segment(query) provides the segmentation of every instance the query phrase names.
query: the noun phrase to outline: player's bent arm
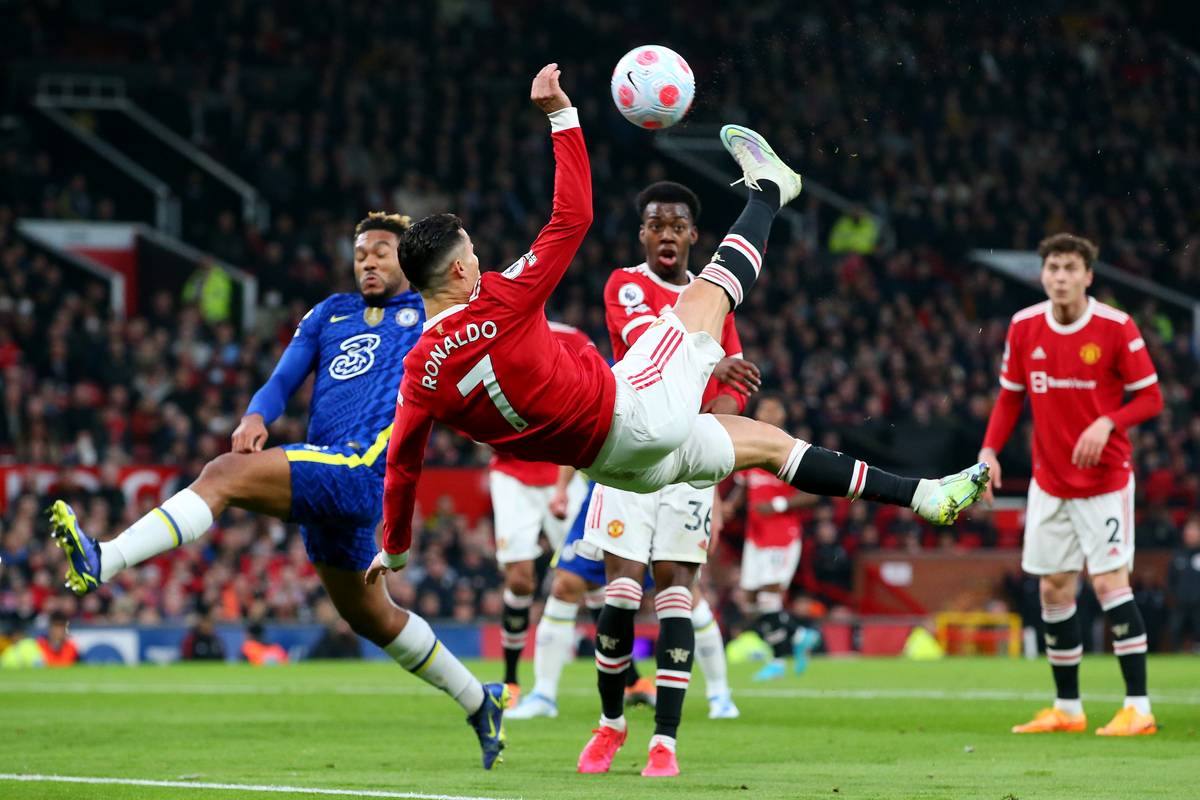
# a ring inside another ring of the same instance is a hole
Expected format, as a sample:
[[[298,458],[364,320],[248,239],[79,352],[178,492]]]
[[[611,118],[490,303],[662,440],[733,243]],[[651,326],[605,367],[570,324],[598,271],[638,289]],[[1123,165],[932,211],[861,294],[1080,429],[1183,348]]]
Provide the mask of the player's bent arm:
[[[319,353],[319,323],[321,303],[302,319],[292,340],[288,345],[268,380],[253,396],[244,415],[260,414],[265,425],[270,425],[282,414],[289,399],[316,365]]]
[[[432,418],[414,404],[400,402],[397,406],[387,457],[383,503],[384,514],[382,551],[376,559],[389,569],[399,569],[406,564],[412,541],[412,521],[416,503],[416,492],[427,442],[433,423]]]
[[[1155,381],[1138,389],[1130,400],[1117,410],[1107,415],[1117,429],[1126,430],[1158,415],[1164,409],[1164,400],[1155,375]]]

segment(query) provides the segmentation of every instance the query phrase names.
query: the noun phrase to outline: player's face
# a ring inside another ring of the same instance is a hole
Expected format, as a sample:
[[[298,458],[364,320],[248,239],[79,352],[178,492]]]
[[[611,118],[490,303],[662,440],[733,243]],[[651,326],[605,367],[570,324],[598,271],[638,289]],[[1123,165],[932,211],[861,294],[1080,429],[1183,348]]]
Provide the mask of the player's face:
[[[380,230],[371,230],[359,234],[355,241],[355,278],[361,294],[368,304],[383,302],[405,290],[408,284],[398,262],[397,239],[392,232]]]
[[[763,399],[759,404],[755,414],[756,419],[760,421],[776,427],[783,428],[786,421],[786,414],[783,405],[779,401],[772,399]]]
[[[663,275],[677,274],[687,269],[690,247],[697,239],[698,233],[687,204],[650,202],[645,208],[639,233],[639,239],[645,247],[647,264],[657,273]]]
[[[1088,269],[1081,255],[1077,253],[1052,253],[1044,259],[1041,276],[1043,286],[1050,300],[1057,305],[1075,305],[1082,302],[1088,288],[1091,284],[1094,276],[1092,270]]]

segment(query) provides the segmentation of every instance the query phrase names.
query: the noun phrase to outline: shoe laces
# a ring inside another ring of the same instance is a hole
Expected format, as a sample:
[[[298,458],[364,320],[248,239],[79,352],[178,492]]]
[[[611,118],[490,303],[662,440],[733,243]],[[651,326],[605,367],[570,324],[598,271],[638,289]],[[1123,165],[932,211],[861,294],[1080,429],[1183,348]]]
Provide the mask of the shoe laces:
[[[730,183],[730,186],[735,186],[743,183],[748,187],[757,191],[762,191],[757,181],[757,179],[750,177],[748,173],[744,172],[742,177]],[[738,155],[744,155],[747,151],[746,145],[739,140],[734,142],[732,146]]]

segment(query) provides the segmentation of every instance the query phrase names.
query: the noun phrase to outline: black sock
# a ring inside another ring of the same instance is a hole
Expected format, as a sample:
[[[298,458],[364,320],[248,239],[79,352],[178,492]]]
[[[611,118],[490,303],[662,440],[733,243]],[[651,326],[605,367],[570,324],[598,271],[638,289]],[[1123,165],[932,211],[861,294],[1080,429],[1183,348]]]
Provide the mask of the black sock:
[[[625,672],[625,686],[628,688],[636,684],[640,677],[635,661],[631,660]]]
[[[526,643],[533,595],[519,596],[506,589],[504,593],[504,606],[501,637],[505,660],[505,683],[518,684],[518,664]]]
[[[761,192],[750,188],[748,201],[743,211],[720,244],[710,263],[701,271],[700,276],[722,288],[730,297],[731,305],[736,308],[757,279],[774,217],[779,209],[780,190],[772,181],[760,180]]]
[[[1078,675],[1082,652],[1082,631],[1074,601],[1063,605],[1044,605],[1042,611],[1046,651],[1052,670],[1056,688],[1056,698],[1066,700],[1078,700],[1080,696]]]
[[[617,578],[606,587],[606,601],[601,611],[597,625],[596,648],[597,683],[604,717],[616,720],[623,715],[626,675],[631,664],[634,641],[634,619],[641,602],[642,586],[631,578]]]
[[[756,621],[755,626],[760,636],[772,649],[774,658],[787,658],[790,654],[790,620],[785,611],[769,611],[761,613]]]
[[[910,507],[920,479],[899,476],[874,467],[845,454],[812,445],[797,439],[796,444],[778,475],[794,487],[813,494],[838,497],[859,498],[901,506]]]
[[[1113,646],[1126,686],[1126,697],[1145,697],[1147,693],[1147,669],[1146,665],[1147,637],[1143,619],[1133,597],[1132,590],[1127,587],[1111,592],[1100,599],[1113,639]]]
[[[656,674],[657,696],[655,715],[655,734],[676,738],[694,658],[695,636],[691,621],[692,595],[688,587],[672,586],[658,592],[655,603],[660,628],[656,651]]]

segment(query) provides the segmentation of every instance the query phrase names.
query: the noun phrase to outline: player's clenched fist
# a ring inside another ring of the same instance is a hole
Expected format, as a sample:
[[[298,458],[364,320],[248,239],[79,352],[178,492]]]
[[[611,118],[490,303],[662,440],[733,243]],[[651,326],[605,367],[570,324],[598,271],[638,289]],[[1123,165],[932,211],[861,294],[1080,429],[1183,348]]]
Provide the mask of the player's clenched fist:
[[[561,87],[559,81],[561,73],[556,63],[551,63],[542,68],[533,79],[531,90],[531,99],[544,113],[549,114],[571,106],[571,102]]]

